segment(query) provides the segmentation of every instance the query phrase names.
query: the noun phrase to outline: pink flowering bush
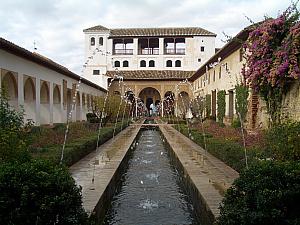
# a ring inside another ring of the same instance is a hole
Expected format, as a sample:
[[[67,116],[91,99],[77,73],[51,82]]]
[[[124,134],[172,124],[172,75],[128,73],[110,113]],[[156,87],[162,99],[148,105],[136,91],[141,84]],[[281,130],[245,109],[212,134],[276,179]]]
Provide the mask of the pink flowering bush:
[[[245,50],[249,53],[246,55],[247,65],[242,71],[245,78],[250,86],[256,93],[260,93],[267,103],[267,108],[271,118],[271,122],[275,124],[280,122],[280,113],[282,96],[287,90],[291,82],[300,78],[300,71],[299,67],[300,61],[300,30],[299,13],[295,5],[289,8],[275,19],[267,19],[253,28],[247,40],[244,45]]]

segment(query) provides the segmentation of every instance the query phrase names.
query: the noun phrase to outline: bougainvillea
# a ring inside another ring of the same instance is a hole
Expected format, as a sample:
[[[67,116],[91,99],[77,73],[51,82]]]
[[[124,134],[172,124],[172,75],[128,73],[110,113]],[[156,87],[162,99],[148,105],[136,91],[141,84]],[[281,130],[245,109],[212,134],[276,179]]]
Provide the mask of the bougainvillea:
[[[260,93],[267,103],[267,109],[270,115],[271,123],[274,124],[280,122],[280,114],[282,97],[288,88],[289,84],[296,79],[300,79],[300,71],[299,67],[300,59],[300,30],[299,13],[295,5],[293,5],[275,19],[267,19],[255,26],[249,34],[248,38],[244,45],[245,50],[249,53],[246,55],[247,67],[242,72],[245,78],[255,93]]]

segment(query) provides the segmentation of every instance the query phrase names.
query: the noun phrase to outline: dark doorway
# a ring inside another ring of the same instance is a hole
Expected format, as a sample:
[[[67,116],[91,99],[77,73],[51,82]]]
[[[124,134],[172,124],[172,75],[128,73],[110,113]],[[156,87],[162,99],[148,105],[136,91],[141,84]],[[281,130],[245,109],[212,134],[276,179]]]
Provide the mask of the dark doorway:
[[[233,91],[229,91],[229,118],[232,119],[233,118],[233,114],[234,102],[234,96]]]
[[[146,102],[146,106],[149,111],[150,111],[150,106],[153,102],[153,99],[151,98],[147,98]]]
[[[212,117],[215,118],[216,118],[216,90],[214,91],[212,91]]]

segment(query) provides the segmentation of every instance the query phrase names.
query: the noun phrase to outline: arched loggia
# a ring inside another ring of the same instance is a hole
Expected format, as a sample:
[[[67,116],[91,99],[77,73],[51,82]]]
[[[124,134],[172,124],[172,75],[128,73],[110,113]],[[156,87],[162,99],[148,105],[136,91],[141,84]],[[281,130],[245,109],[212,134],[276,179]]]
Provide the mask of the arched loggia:
[[[34,80],[30,77],[29,77],[25,79],[24,88],[24,105],[25,117],[24,115],[25,121],[29,120],[36,121],[36,99],[35,84]]]
[[[44,80],[41,84],[40,93],[40,123],[43,124],[49,124],[50,122],[50,100],[49,87],[47,82],[45,81]]]

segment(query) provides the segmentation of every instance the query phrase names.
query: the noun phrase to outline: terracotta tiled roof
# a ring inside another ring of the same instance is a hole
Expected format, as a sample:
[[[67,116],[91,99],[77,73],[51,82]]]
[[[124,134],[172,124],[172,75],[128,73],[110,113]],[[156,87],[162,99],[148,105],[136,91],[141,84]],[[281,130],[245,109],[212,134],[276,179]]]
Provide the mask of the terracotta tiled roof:
[[[216,36],[216,34],[199,27],[171,27],[167,28],[126,28],[114,29],[110,29],[110,37],[136,37],[147,36],[145,37],[153,36],[157,37],[158,36]],[[83,30],[86,31],[98,31],[109,30],[101,25],[93,27]]]
[[[133,71],[107,71],[106,75],[110,77],[115,77],[113,76],[118,75],[123,76],[124,80],[138,80],[142,79],[147,80],[181,80],[189,78],[196,72],[194,71],[188,71],[168,70],[137,70]]]
[[[34,52],[28,51],[28,50],[17,45],[7,40],[0,37],[0,49],[30,61],[52,70],[65,75],[76,80],[80,80],[80,76],[70,71],[70,70],[63,66],[40,54]],[[82,77],[82,82],[86,84],[102,91],[106,92],[106,90],[105,89],[90,81],[83,78]]]
[[[92,27],[82,30],[85,32],[86,31],[105,31],[109,30],[109,29],[103,26],[99,25]]]

